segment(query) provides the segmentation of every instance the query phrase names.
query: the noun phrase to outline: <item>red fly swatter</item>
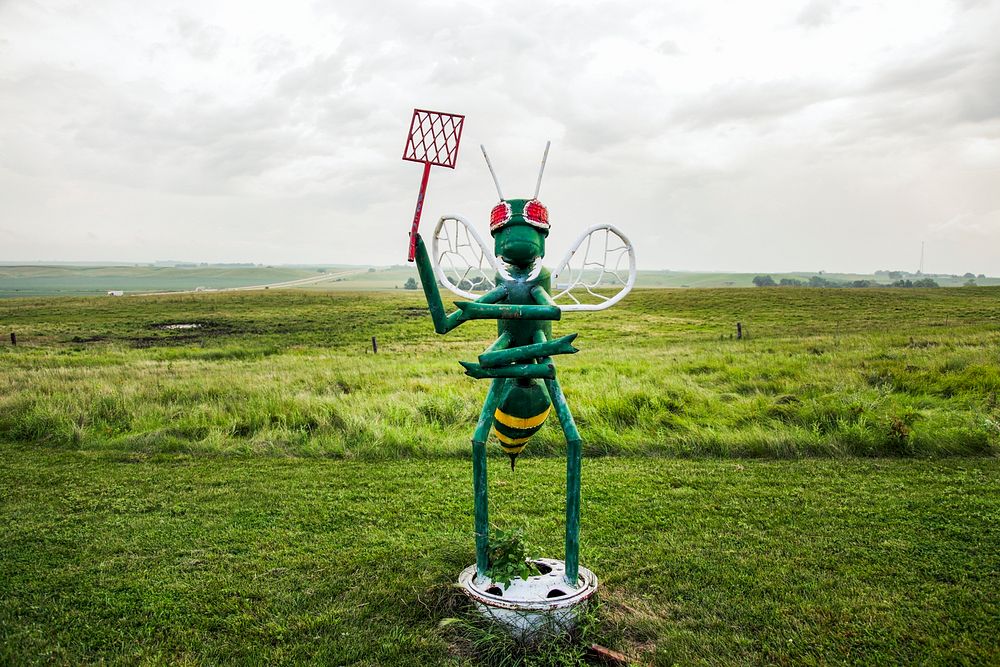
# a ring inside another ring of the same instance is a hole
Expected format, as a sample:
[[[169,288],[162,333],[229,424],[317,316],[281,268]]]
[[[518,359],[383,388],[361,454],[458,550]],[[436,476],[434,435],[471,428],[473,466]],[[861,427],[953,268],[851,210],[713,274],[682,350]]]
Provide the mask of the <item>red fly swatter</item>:
[[[465,117],[461,115],[418,109],[414,109],[409,132],[402,159],[424,163],[424,168],[410,235],[408,261],[414,261],[416,249],[416,238],[431,165],[436,165],[454,169],[457,159],[460,140]]]

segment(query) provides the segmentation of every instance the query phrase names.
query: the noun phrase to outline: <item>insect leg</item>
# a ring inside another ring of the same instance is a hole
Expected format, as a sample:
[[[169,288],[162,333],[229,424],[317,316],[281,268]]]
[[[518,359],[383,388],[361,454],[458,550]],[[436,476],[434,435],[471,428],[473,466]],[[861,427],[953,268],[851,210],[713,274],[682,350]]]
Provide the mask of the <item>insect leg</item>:
[[[506,380],[497,378],[493,380],[482,409],[472,440],[474,496],[477,577],[483,577],[488,567],[488,555],[489,533],[486,444],[493,422],[495,412],[503,392]]]
[[[573,417],[558,380],[556,376],[550,380],[544,380],[567,442],[566,530],[565,545],[566,583],[574,588],[578,587],[579,551],[581,467],[582,459],[582,442]],[[546,343],[546,335],[540,331],[535,334],[535,343]],[[552,363],[550,356],[537,360],[541,363]]]

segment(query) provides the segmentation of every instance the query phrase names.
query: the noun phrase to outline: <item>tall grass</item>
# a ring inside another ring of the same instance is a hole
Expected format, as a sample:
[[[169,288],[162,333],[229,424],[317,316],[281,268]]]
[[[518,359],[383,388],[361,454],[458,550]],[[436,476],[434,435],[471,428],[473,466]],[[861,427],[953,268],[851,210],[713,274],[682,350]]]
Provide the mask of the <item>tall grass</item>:
[[[456,361],[474,359],[496,335],[490,322],[469,323],[445,337],[434,336],[420,296],[408,294],[272,292],[116,299],[15,299],[0,301],[0,329],[18,331],[19,346],[0,346],[0,439],[58,448],[115,449],[144,454],[170,452],[293,455],[373,459],[463,456],[487,386],[464,376]],[[996,455],[1000,450],[1000,288],[924,290],[640,290],[608,313],[568,315],[555,327],[560,334],[578,330],[580,354],[557,359],[561,381],[581,429],[588,455],[627,453],[649,455],[747,457]],[[525,456],[559,454],[565,444],[554,418],[529,444]],[[742,322],[750,339],[732,339],[736,320]],[[379,354],[369,350],[372,335],[379,337]],[[196,323],[193,329],[165,328],[175,323]]]

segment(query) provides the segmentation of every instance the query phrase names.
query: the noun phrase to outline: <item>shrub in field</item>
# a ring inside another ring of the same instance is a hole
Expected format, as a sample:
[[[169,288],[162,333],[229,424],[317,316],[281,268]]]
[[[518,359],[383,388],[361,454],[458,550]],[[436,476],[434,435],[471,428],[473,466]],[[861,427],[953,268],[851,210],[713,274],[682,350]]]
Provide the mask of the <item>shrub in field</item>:
[[[911,443],[912,428],[901,418],[897,416],[891,416],[888,421],[886,439],[886,448],[889,453],[904,455],[909,455],[913,453]]]

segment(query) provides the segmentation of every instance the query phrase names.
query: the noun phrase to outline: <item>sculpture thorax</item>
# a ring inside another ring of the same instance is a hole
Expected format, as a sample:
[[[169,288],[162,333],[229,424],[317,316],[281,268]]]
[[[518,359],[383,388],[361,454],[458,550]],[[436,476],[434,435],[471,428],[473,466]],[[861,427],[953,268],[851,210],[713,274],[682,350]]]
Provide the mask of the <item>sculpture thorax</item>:
[[[530,291],[536,286],[540,286],[547,292],[551,292],[551,275],[548,269],[543,268],[533,276],[534,271],[528,270],[521,271],[512,266],[511,279],[505,279],[498,277],[498,282],[503,282],[508,294],[503,303],[515,305],[530,305],[536,303]],[[550,321],[501,319],[497,321],[498,334],[508,332],[512,337],[515,345],[525,345],[533,343],[535,332],[540,330],[544,332],[547,337],[551,337],[552,325]]]
[[[546,292],[550,292],[551,277],[550,270],[543,268],[537,272],[527,269],[522,270],[515,267],[509,267],[511,279],[505,279],[499,276],[497,278],[498,282],[502,282],[507,290],[508,295],[504,302],[516,305],[534,304],[535,302],[531,294],[533,288],[540,285]]]

